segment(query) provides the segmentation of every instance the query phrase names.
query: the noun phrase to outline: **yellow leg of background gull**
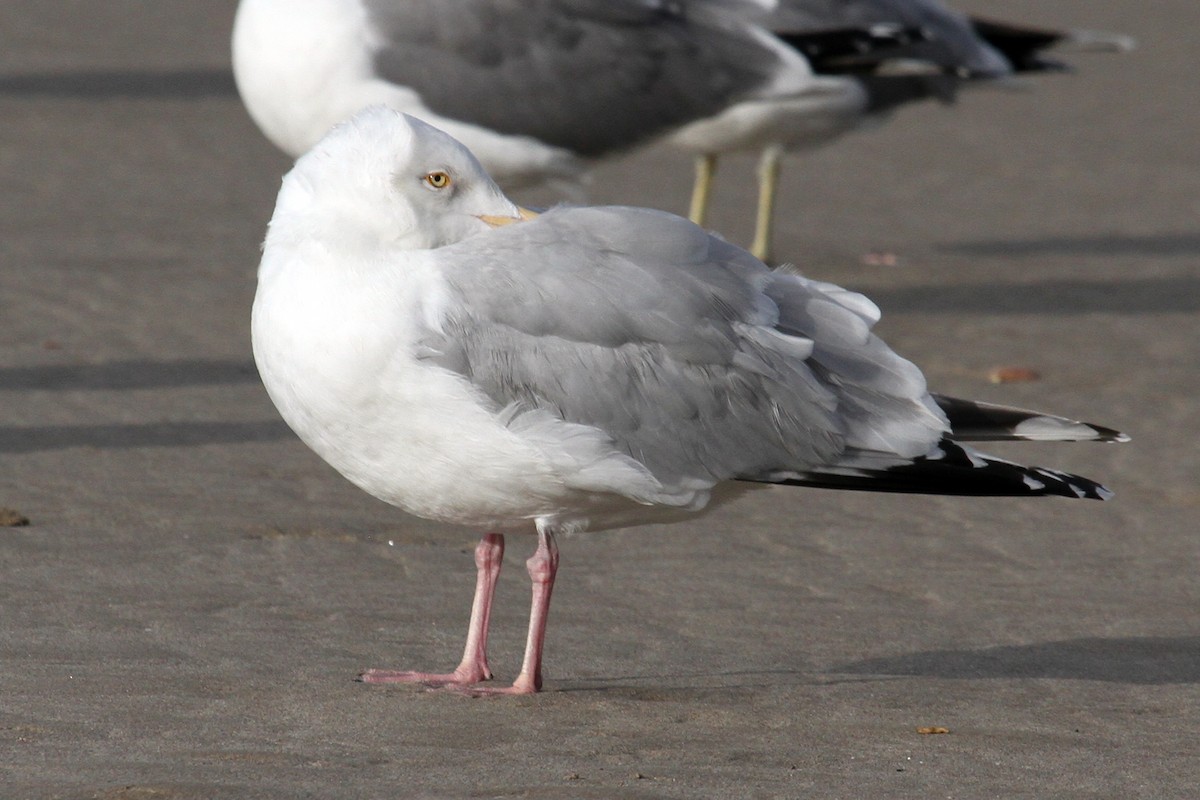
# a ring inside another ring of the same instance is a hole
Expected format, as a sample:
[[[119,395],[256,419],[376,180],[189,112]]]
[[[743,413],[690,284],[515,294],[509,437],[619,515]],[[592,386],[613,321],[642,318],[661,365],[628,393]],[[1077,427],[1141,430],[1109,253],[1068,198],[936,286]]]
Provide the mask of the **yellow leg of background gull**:
[[[758,170],[759,176],[759,197],[754,239],[750,251],[762,261],[768,262],[772,255],[773,222],[774,204],[780,166],[783,155],[783,149],[776,145],[765,148],[760,159]]]
[[[689,219],[697,225],[704,226],[708,211],[712,182],[715,172],[717,160],[716,155],[706,154],[697,157],[695,161],[695,177],[689,213]]]

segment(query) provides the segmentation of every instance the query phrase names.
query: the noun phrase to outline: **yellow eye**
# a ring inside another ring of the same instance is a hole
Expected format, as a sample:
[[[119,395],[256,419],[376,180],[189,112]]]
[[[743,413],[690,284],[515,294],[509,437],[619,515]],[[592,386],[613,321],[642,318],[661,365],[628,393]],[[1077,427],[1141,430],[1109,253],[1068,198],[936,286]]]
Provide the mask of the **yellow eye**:
[[[451,182],[450,176],[445,171],[436,171],[425,175],[423,179],[426,184],[435,189],[442,189],[448,187]]]

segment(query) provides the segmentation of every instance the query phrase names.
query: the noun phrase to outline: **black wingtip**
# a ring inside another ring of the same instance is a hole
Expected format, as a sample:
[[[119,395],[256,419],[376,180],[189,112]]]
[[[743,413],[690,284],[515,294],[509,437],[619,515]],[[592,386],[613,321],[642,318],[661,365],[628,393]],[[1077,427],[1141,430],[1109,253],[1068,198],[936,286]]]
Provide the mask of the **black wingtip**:
[[[874,73],[882,64],[906,56],[913,47],[929,40],[929,32],[920,27],[883,24],[881,25],[798,31],[778,30],[773,32],[775,36],[799,51],[810,63],[814,71],[823,74],[851,74],[864,75]]]
[[[949,440],[942,440],[935,454],[921,457],[907,463],[876,469],[860,466],[846,466],[789,476],[773,482],[788,485],[876,492],[985,497],[1058,496],[1074,499],[1109,500],[1114,493],[1099,482],[1085,477],[1042,467],[1029,467],[974,452]]]
[[[957,441],[1090,441],[1114,443],[1128,442],[1130,438],[1127,434],[1112,428],[1021,408],[967,400],[934,394],[933,399],[949,420],[953,439]]]
[[[1045,51],[1061,51],[1065,50],[1124,53],[1135,49],[1137,40],[1125,34],[1088,30],[1055,30],[1038,28],[972,16],[969,21],[976,35],[1001,52],[1018,72],[1071,71],[1069,65],[1044,55]]]

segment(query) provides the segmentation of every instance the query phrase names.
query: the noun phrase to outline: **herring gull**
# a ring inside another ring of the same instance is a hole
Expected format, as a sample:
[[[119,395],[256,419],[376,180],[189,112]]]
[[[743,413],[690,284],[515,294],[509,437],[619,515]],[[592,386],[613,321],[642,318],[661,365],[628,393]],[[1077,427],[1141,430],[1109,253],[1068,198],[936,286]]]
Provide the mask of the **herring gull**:
[[[371,107],[335,129],[297,163],[284,179],[266,238],[252,314],[253,351],[264,385],[283,418],[314,451],[364,491],[420,517],[486,530],[475,552],[478,577],[464,658],[449,674],[369,669],[360,678],[368,683],[422,682],[474,693],[529,693],[541,689],[543,643],[561,532],[687,519],[727,500],[733,487],[746,496],[772,484],[964,495],[1045,495],[1105,499],[1109,491],[1088,478],[983,456],[962,442],[993,439],[1124,441],[1119,432],[1058,417],[930,394],[921,371],[870,332],[879,310],[861,294],[768,267],[747,252],[670,213],[633,207],[557,207],[536,216],[509,201],[465,146],[424,122],[383,107]],[[536,531],[538,547],[527,563],[534,594],[524,664],[512,686],[479,685],[492,676],[486,653],[489,615],[507,532]]]

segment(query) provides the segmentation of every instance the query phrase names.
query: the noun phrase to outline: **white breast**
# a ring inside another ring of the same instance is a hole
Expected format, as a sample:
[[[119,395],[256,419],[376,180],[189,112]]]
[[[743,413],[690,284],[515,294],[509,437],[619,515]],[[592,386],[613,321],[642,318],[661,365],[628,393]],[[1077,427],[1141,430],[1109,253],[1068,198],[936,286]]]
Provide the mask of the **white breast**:
[[[536,517],[591,516],[601,495],[626,495],[647,503],[662,487],[629,457],[614,452],[602,432],[562,422],[545,413],[514,415],[511,409],[497,409],[464,378],[421,359],[418,342],[424,325],[437,320],[445,288],[440,275],[422,252],[402,254],[404,261],[374,275],[348,273],[320,263],[317,250],[304,254],[267,249],[251,319],[255,357],[266,389],[283,417],[302,440],[352,482],[378,498],[425,518],[476,526],[509,527]],[[669,500],[674,506],[696,499],[694,491]]]

